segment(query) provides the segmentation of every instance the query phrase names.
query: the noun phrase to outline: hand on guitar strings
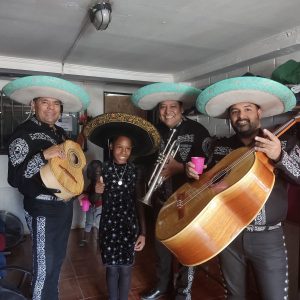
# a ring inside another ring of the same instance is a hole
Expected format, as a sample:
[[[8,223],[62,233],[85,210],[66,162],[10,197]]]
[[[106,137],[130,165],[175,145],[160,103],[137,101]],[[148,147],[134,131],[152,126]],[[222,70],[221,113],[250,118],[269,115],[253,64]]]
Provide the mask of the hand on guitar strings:
[[[50,147],[44,150],[43,149],[43,154],[45,159],[48,160],[52,158],[58,157],[62,159],[65,159],[66,157],[66,155],[63,149],[63,146],[61,145],[54,145]]]
[[[187,177],[188,177],[192,179],[199,180],[199,175],[196,171],[195,169],[195,165],[190,161],[185,165],[185,170]],[[207,165],[204,165],[203,168],[206,169],[207,167]]]
[[[270,159],[276,162],[280,159],[281,155],[282,148],[281,147],[281,143],[279,139],[267,129],[263,129],[264,137],[256,136],[255,139],[255,150],[258,151],[265,153]]]

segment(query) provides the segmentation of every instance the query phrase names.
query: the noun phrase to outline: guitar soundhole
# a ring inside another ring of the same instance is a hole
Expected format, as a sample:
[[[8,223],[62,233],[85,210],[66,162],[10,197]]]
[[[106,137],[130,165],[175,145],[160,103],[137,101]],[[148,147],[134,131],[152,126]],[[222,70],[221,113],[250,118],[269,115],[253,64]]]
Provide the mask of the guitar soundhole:
[[[75,153],[71,153],[70,156],[70,160],[73,165],[78,165],[79,161],[79,159]]]

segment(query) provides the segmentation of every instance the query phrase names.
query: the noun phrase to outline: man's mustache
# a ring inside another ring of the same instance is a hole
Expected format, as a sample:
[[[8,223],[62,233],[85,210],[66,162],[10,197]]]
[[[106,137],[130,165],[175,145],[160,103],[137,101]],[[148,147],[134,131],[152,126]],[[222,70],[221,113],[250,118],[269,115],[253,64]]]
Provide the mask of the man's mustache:
[[[239,124],[237,123],[245,121],[249,123],[250,123],[250,120],[248,119],[239,119],[234,123]]]

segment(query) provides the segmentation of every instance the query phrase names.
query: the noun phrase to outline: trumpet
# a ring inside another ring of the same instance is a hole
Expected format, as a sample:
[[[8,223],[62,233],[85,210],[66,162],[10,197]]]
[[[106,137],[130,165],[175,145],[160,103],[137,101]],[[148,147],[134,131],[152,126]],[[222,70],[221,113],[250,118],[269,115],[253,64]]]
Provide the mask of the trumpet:
[[[154,191],[161,186],[165,178],[160,174],[167,163],[170,157],[175,157],[180,145],[177,139],[173,141],[171,145],[169,145],[176,130],[177,129],[174,129],[162,153],[159,154],[158,160],[150,178],[148,184],[149,189],[148,190],[143,199],[139,200],[142,202],[147,205],[151,206],[151,197]]]

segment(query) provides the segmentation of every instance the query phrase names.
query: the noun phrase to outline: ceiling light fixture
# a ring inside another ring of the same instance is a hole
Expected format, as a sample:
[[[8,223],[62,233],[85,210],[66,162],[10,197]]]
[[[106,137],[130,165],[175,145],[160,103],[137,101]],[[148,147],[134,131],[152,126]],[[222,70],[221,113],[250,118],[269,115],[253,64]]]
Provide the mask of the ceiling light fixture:
[[[108,2],[103,1],[102,3],[98,3],[93,6],[89,11],[89,16],[91,21],[97,30],[106,30],[111,20],[111,14],[112,10],[111,8],[111,4]]]

